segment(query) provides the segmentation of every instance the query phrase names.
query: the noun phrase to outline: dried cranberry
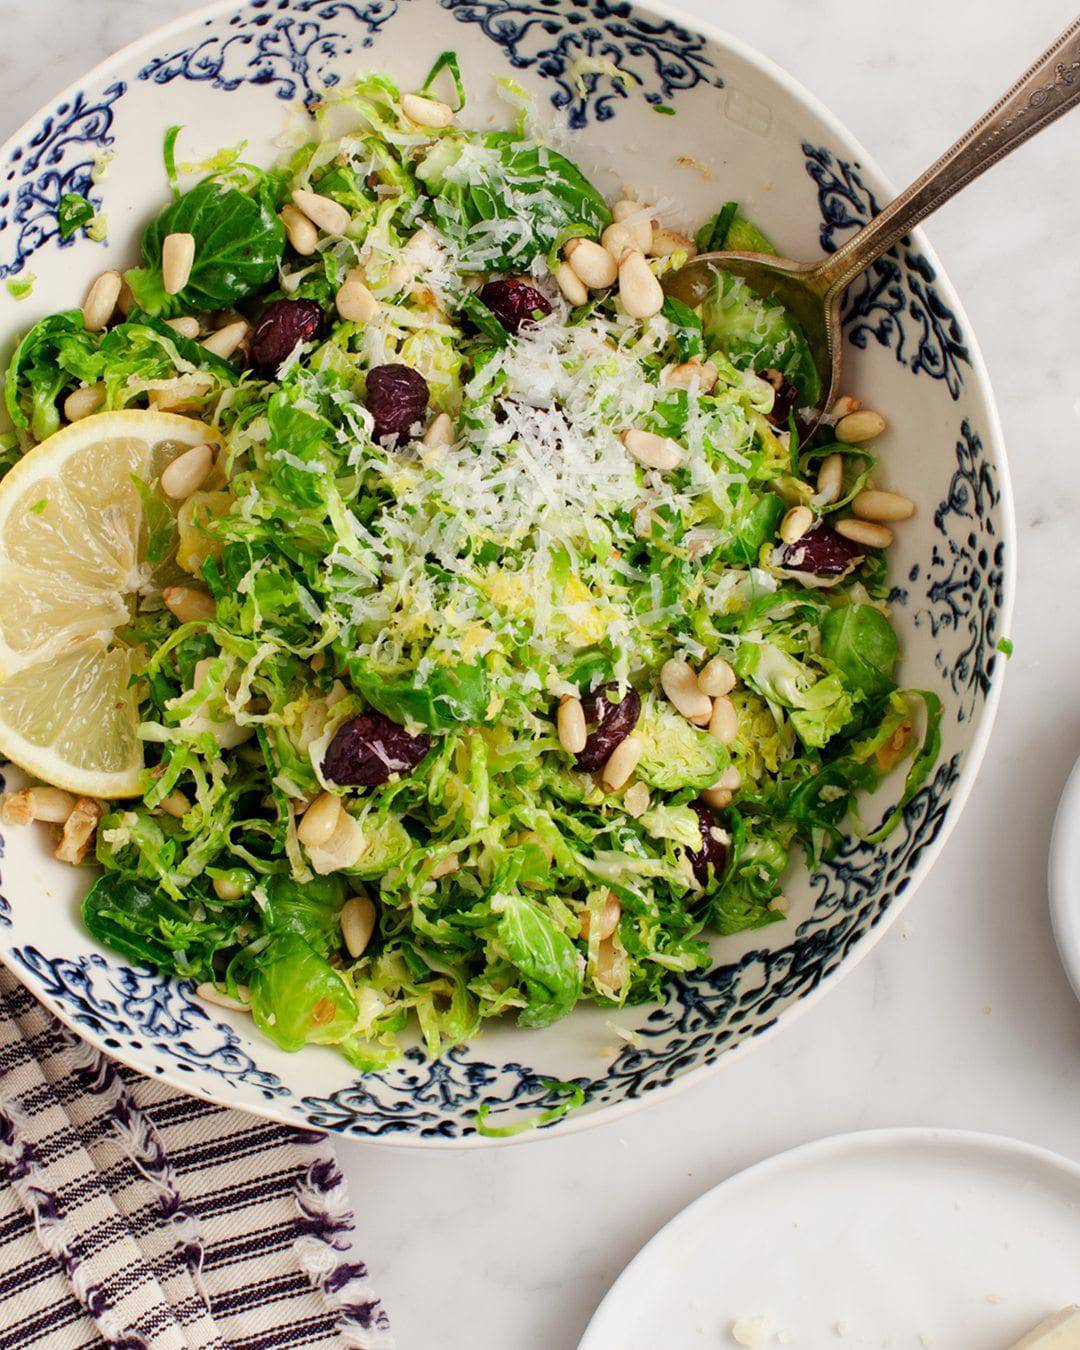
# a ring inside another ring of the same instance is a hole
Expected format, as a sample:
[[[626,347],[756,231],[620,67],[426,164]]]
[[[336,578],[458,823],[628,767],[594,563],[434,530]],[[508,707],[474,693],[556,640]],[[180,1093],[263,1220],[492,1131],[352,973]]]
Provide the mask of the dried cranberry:
[[[823,524],[818,524],[793,543],[784,545],[775,555],[775,560],[783,569],[828,578],[844,577],[864,555],[865,550]]]
[[[264,311],[253,332],[250,344],[250,360],[255,367],[266,372],[274,373],[299,343],[308,341],[317,336],[321,327],[322,313],[316,301],[305,299],[282,299],[274,302]]]
[[[712,889],[719,883],[728,859],[728,837],[719,825],[713,812],[701,801],[695,801],[690,804],[698,818],[702,842],[700,849],[687,852],[695,877],[703,889]]]
[[[366,405],[374,419],[374,434],[377,439],[392,435],[402,436],[422,420],[429,401],[428,383],[420,372],[401,364],[383,364],[368,371]]]
[[[342,724],[328,746],[322,765],[323,776],[330,781],[343,785],[370,787],[385,783],[395,773],[409,774],[424,757],[430,748],[430,739],[425,735],[411,735],[396,723],[379,713],[369,712],[357,716]]]
[[[533,326],[539,316],[546,316],[552,314],[552,306],[545,296],[532,285],[521,280],[508,278],[490,281],[481,288],[478,296],[511,334],[518,334],[523,327]]]
[[[769,368],[756,373],[774,388],[774,405],[767,419],[774,424],[785,429],[789,426],[789,415],[795,408],[798,401],[798,392],[796,386],[777,369]]]
[[[618,690],[617,684],[608,683],[583,696],[582,703],[587,725],[591,728],[584,749],[576,756],[576,767],[583,772],[595,772],[602,768],[618,745],[629,735],[637,723],[641,709],[641,696],[632,688],[627,688],[620,701],[612,701],[608,694]]]

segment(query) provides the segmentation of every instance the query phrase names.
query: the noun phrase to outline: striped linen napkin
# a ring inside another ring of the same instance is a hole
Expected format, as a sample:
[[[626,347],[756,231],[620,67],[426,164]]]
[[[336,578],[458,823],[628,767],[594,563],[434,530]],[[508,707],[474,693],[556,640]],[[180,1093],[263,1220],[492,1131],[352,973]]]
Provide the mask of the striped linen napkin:
[[[360,1347],[364,1350],[392,1350],[387,1312],[368,1287],[366,1269],[350,1253],[353,1218],[344,1181],[326,1135],[279,1125],[189,1097],[117,1065],[58,1023],[7,971],[0,967],[0,1256],[0,1350],[75,1350],[105,1344],[120,1350],[260,1350],[270,1347]]]

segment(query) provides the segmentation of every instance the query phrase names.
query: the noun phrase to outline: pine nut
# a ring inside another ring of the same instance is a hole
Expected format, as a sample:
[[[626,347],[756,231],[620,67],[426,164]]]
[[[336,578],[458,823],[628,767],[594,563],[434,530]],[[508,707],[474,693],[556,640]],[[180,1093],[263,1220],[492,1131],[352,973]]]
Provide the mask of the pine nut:
[[[683,448],[670,439],[651,432],[634,429],[626,429],[621,435],[622,443],[631,457],[646,467],[665,472],[678,468],[683,459]]]
[[[692,360],[668,368],[663,374],[662,381],[664,387],[690,390],[695,388],[699,394],[710,394],[715,387],[719,377],[717,368],[713,363]]]
[[[666,696],[676,709],[690,722],[702,726],[708,724],[712,711],[712,700],[700,689],[697,677],[687,661],[678,659],[668,659],[660,670],[660,682]]]
[[[439,859],[432,870],[431,875],[432,879],[436,879],[453,874],[460,870],[460,859],[458,853],[450,853]]]
[[[117,308],[126,319],[135,309],[139,307],[134,294],[126,278],[122,278],[117,304]]]
[[[819,469],[816,486],[816,495],[820,505],[827,505],[837,500],[841,494],[843,482],[843,456],[837,452],[826,457],[822,462]]]
[[[851,396],[844,395],[837,398],[828,411],[828,416],[834,423],[849,414],[860,410],[862,406],[861,401]]]
[[[29,790],[24,789],[16,792],[5,794],[2,799],[2,808],[0,816],[4,824],[18,826],[30,824],[34,819],[30,803]]]
[[[171,461],[161,474],[160,485],[163,492],[172,499],[186,499],[199,489],[209,476],[214,460],[213,448],[208,443],[190,447]]]
[[[310,222],[326,233],[333,235],[344,235],[349,225],[351,217],[347,209],[332,198],[305,189],[297,189],[292,192],[292,202]]]
[[[612,212],[615,222],[626,226],[634,240],[634,246],[647,254],[652,248],[654,229],[653,222],[649,214],[649,208],[636,201],[624,199],[613,204]]]
[[[201,330],[199,321],[192,316],[181,316],[173,319],[166,320],[167,325],[182,336],[191,340],[197,340]]]
[[[705,663],[698,672],[697,680],[699,690],[711,698],[721,698],[726,694],[730,694],[735,687],[738,678],[731,666],[722,656],[714,656],[712,660]]]
[[[442,412],[435,417],[424,433],[422,443],[429,448],[444,448],[453,445],[456,438],[454,424],[448,413]]]
[[[217,330],[201,341],[201,345],[204,349],[224,359],[228,359],[237,351],[248,336],[249,326],[245,320],[237,320]]]
[[[885,525],[852,518],[838,521],[834,527],[837,533],[855,543],[869,547],[883,549],[889,547],[894,541],[893,532]]]
[[[613,937],[601,942],[598,949],[594,971],[597,983],[609,989],[614,989],[622,984],[624,976],[624,965],[622,955],[615,946]]]
[[[587,737],[587,726],[583,706],[579,698],[565,694],[560,701],[557,713],[557,727],[559,743],[568,754],[577,755],[585,748]]]
[[[174,232],[167,235],[162,243],[161,265],[163,286],[167,294],[174,295],[181,291],[189,281],[195,257],[195,239],[192,234],[184,232]]]
[[[618,790],[626,783],[636,768],[644,751],[644,743],[637,735],[630,735],[623,740],[613,752],[601,771],[601,784],[610,791]]]
[[[600,941],[605,941],[613,935],[617,928],[622,914],[621,902],[615,894],[609,891],[599,909],[598,937]],[[580,914],[580,937],[587,939],[591,936],[592,912],[591,908],[585,908]]]
[[[99,383],[74,390],[66,398],[63,405],[64,416],[71,423],[97,412],[105,401],[106,391],[105,385]]]
[[[730,805],[735,792],[740,788],[742,783],[741,776],[735,766],[730,766],[713,786],[701,792],[701,797],[707,804],[716,809],[723,809]]]
[[[793,544],[803,537],[811,527],[814,519],[813,512],[803,504],[792,508],[786,513],[781,522],[779,529],[779,534],[782,541],[788,544]]]
[[[171,817],[182,818],[191,808],[191,802],[184,792],[177,789],[172,791],[159,802],[159,808]]]
[[[165,382],[157,388],[148,391],[148,400],[151,406],[162,411],[187,410],[201,406],[202,401],[209,393],[213,383],[211,377],[205,373],[195,372]]]
[[[689,237],[679,232],[663,228],[654,228],[651,245],[648,251],[652,257],[670,257],[678,253],[685,253],[690,257],[696,256],[697,250],[694,241]]]
[[[861,410],[846,414],[836,423],[835,432],[837,440],[847,444],[860,444],[880,436],[886,429],[886,421],[879,413],[868,410]]]
[[[555,270],[555,283],[570,305],[587,305],[589,301],[589,289],[568,262],[561,262]]]
[[[302,256],[310,256],[316,252],[318,245],[318,229],[310,218],[294,204],[286,204],[280,211],[279,216],[290,244],[296,253]]]
[[[862,520],[874,522],[894,522],[909,519],[914,513],[916,504],[904,495],[884,490],[868,489],[857,494],[851,504],[852,513]]]
[[[367,286],[361,268],[354,268],[347,275],[336,296],[336,306],[340,317],[350,322],[367,323],[377,314],[380,307],[378,301]]]
[[[640,818],[648,808],[650,803],[650,795],[648,787],[643,781],[638,780],[629,786],[623,796],[622,803],[625,809],[632,818]]]
[[[249,991],[246,986],[240,985],[236,986],[239,998],[234,998],[214,984],[209,982],[199,983],[195,990],[197,996],[205,1002],[223,1009],[237,1011],[250,1011]]]
[[[54,853],[56,860],[76,865],[83,861],[89,851],[98,822],[105,811],[100,803],[91,798],[82,797],[77,799],[73,808],[64,824],[60,841]]]
[[[590,239],[579,238],[568,241],[564,248],[564,258],[580,281],[591,290],[607,288],[614,284],[618,275],[618,267],[614,259],[602,245]]]
[[[719,696],[713,700],[712,712],[708,725],[709,734],[726,746],[731,745],[738,735],[738,715],[735,706],[727,696]]]
[[[631,317],[644,320],[655,315],[663,308],[664,292],[642,252],[636,250],[624,256],[619,265],[619,295],[624,309]]]
[[[401,108],[406,117],[414,124],[433,129],[440,129],[448,126],[455,120],[452,108],[444,102],[421,95],[410,93],[401,97]]]
[[[297,828],[297,839],[306,847],[319,847],[327,843],[333,834],[339,822],[342,811],[341,802],[335,794],[325,791],[317,796],[304,814]]]
[[[603,230],[601,237],[601,244],[610,253],[618,264],[624,256],[638,248],[634,235],[628,227],[618,223],[612,223]]]
[[[240,885],[226,877],[215,877],[212,881],[213,888],[218,898],[224,901],[229,902],[237,900],[246,894],[245,886]]]
[[[77,799],[68,792],[49,786],[41,786],[25,790],[25,796],[31,819],[35,821],[64,825],[74,809]]]
[[[377,919],[377,912],[374,904],[369,898],[362,896],[355,896],[346,901],[340,912],[339,919],[345,945],[351,957],[355,959],[361,957],[368,946],[374,931]]]
[[[180,585],[165,587],[162,593],[162,599],[165,605],[181,623],[210,620],[216,616],[216,602],[208,593],[199,589]]]
[[[120,296],[122,277],[119,271],[109,270],[98,276],[91,286],[86,296],[83,307],[83,319],[86,330],[92,332],[104,330],[114,314]]]

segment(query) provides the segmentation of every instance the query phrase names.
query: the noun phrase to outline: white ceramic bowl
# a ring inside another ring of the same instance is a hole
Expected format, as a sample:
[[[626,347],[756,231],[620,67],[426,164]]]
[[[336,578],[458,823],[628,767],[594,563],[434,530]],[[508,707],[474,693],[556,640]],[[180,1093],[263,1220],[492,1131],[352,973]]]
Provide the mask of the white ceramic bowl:
[[[606,1012],[585,1008],[543,1033],[499,1027],[432,1064],[415,1050],[388,1072],[361,1078],[331,1051],[313,1048],[292,1056],[263,1040],[244,1017],[205,1008],[185,983],[167,981],[98,948],[79,923],[78,902],[89,878],[52,860],[43,832],[9,830],[3,861],[0,956],[63,1019],[116,1058],[198,1094],[290,1121],[404,1145],[477,1144],[476,1109],[486,1102],[497,1121],[552,1104],[547,1079],[579,1081],[588,1104],[552,1128],[563,1131],[608,1118],[695,1080],[805,1007],[867,951],[927,872],[959,814],[983,754],[999,692],[998,635],[1006,631],[1012,590],[1014,524],[1000,431],[984,367],[959,301],[918,232],[850,290],[846,303],[845,386],[890,419],[882,447],[886,477],[918,502],[890,555],[905,684],[936,690],[946,705],[941,759],[896,832],[880,849],[851,841],[827,868],[791,878],[789,921],[715,944],[716,966],[670,985],[665,1001],[618,1017],[638,1032],[636,1045],[617,1044]],[[7,308],[6,330],[26,326],[41,314],[80,303],[89,279],[105,266],[131,265],[142,224],[165,200],[160,143],[168,125],[183,123],[186,156],[247,139],[247,157],[267,163],[290,103],[363,68],[386,68],[407,88],[419,83],[438,51],[458,50],[475,121],[507,109],[494,98],[493,76],[511,75],[530,89],[543,113],[579,133],[574,151],[610,195],[629,182],[648,200],[678,202],[675,221],[696,225],[728,197],[737,197],[787,255],[809,258],[842,242],[892,192],[861,148],[834,118],[776,66],[715,29],[689,28],[667,7],[576,0],[256,0],[218,5],[175,23],[113,57],[36,116],[0,150],[0,278],[31,270],[38,277],[31,299]],[[88,189],[109,217],[109,241],[59,243],[55,211],[62,191]],[[570,65],[583,54],[614,62],[628,82],[591,72],[576,83]],[[103,182],[89,188],[91,162],[102,150],[116,155]]]

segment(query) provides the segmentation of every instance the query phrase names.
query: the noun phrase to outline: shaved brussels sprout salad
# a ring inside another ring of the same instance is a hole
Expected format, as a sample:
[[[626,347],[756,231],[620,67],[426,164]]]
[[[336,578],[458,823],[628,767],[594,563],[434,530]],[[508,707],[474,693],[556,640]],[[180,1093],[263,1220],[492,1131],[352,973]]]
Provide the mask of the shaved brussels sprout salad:
[[[446,53],[419,94],[378,73],[328,91],[281,165],[266,172],[227,149],[200,166],[178,162],[179,127],[165,141],[171,201],[144,231],[141,257],[100,325],[76,309],[43,319],[22,338],[7,372],[4,471],[69,418],[131,407],[175,411],[208,424],[215,453],[140,484],[143,559],[157,568],[116,637],[131,651],[145,766],[141,796],[103,803],[91,859],[102,866],[82,909],[91,934],[124,957],[197,982],[210,998],[244,1008],[278,1046],[333,1045],[361,1071],[385,1067],[417,1033],[432,1056],[473,1037],[491,1016],[545,1028],[586,1000],[614,1008],[660,998],[666,980],[710,965],[709,938],[784,921],[784,879],[794,857],[826,859],[858,824],[854,797],[909,758],[901,802],[867,838],[885,838],[937,754],[937,700],[897,687],[884,551],[892,532],[856,509],[876,466],[853,399],[804,442],[799,415],[822,396],[804,338],[789,316],[722,272],[697,310],[664,296],[657,280],[701,250],[771,247],[730,201],[691,239],[632,196],[610,204],[571,158],[539,139],[523,92],[502,81],[517,118],[512,130],[467,130],[456,60]],[[69,208],[73,232],[91,217]]]

